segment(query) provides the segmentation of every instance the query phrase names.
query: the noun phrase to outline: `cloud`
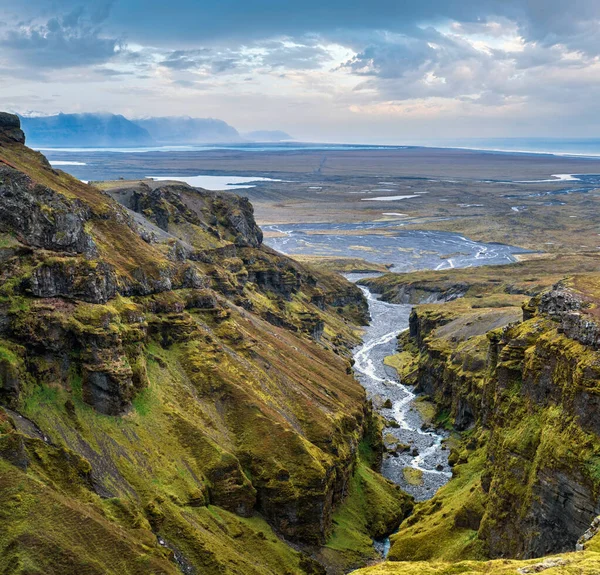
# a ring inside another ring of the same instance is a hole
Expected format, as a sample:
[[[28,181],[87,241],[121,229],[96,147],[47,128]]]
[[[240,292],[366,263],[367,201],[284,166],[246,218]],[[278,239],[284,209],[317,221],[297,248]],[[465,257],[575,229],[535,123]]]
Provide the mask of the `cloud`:
[[[262,49],[266,52],[261,59],[261,64],[274,68],[308,70],[318,68],[327,63],[333,61],[331,55],[324,47],[314,43],[311,44],[281,41],[273,41],[261,44]]]
[[[211,50],[206,48],[193,50],[176,50],[167,54],[165,58],[160,61],[160,65],[173,70],[186,70],[197,69],[205,65],[210,62]]]
[[[9,29],[0,36],[0,46],[13,63],[36,68],[56,69],[87,66],[107,62],[124,48],[124,44],[119,38],[103,36],[97,24],[108,17],[108,7],[88,17],[83,7],[77,7],[62,17],[53,17],[42,23],[22,23],[16,27]]]
[[[336,118],[341,134],[349,117],[425,118],[521,118],[515,130],[528,123],[524,119],[547,116],[547,124],[562,116],[591,126],[595,121],[595,102],[600,95],[600,4],[599,0],[431,0],[302,0],[221,0],[217,2],[146,0],[29,0],[22,2],[0,0],[0,76],[30,83],[19,93],[34,92],[42,82],[66,99],[64,86],[77,86],[82,95],[76,105],[83,106],[106,97],[113,107],[126,112],[134,106],[174,105],[182,112],[191,114],[206,101],[224,116],[250,110],[265,117],[280,114],[282,126],[297,134],[285,105],[331,126]]]

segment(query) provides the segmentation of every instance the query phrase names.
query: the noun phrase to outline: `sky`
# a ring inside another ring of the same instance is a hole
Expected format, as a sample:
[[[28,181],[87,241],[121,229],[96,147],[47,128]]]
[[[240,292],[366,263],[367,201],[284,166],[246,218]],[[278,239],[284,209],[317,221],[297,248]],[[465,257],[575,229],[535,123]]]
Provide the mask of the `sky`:
[[[223,119],[242,132],[254,130],[285,130],[298,140],[399,144],[461,138],[548,137],[600,137],[600,0],[187,0],[0,0],[0,110],[34,114],[110,111],[130,117],[190,115]]]

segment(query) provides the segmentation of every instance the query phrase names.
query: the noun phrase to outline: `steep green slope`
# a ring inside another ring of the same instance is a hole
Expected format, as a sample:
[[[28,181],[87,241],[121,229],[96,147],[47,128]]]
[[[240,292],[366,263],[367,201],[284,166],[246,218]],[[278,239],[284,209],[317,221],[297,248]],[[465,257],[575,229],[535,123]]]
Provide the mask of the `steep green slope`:
[[[597,322],[600,275],[592,273],[571,275],[550,288],[558,273],[582,269],[580,258],[571,256],[546,273],[537,261],[507,267],[504,276],[498,268],[387,276],[369,282],[372,289],[382,290],[386,299],[461,297],[447,303],[420,305],[411,312],[410,329],[399,337],[401,353],[387,361],[398,369],[402,378],[436,402],[438,423],[454,430],[450,460],[454,467],[453,479],[432,499],[418,505],[393,537],[389,558],[393,561],[454,561],[503,557],[530,558],[575,549],[576,543],[600,512],[600,477],[598,470],[600,431],[597,406],[600,389],[600,329]],[[372,573],[504,572],[501,563],[430,565],[414,564],[414,572],[393,563]],[[557,567],[548,573],[600,572],[598,557],[587,552],[564,560],[573,567]],[[594,550],[593,541],[584,546]]]
[[[321,573],[320,558],[333,574],[374,556],[369,538],[392,531],[411,508],[411,501],[376,472],[381,447],[379,429],[362,388],[351,376],[350,349],[357,341],[357,324],[366,320],[366,305],[358,288],[338,277],[311,270],[265,247],[248,201],[237,196],[198,191],[183,185],[141,186],[106,193],[51,168],[42,156],[25,147],[14,117],[0,116],[0,409],[0,476],[1,492],[0,571],[7,573],[196,573],[243,574]],[[350,531],[335,521],[353,512],[360,520]],[[358,551],[353,547],[356,536],[364,542]]]

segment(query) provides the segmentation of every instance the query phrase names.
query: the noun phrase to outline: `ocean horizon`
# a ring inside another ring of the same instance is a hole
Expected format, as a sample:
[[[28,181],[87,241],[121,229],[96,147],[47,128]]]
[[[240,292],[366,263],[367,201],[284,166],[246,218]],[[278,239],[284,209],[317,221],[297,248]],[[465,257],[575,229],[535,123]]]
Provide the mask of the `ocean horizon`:
[[[47,153],[91,153],[95,152],[114,153],[190,152],[228,150],[258,153],[263,152],[333,151],[393,150],[413,148],[436,148],[469,150],[496,153],[539,154],[596,158],[600,156],[600,138],[567,139],[545,138],[490,138],[486,139],[438,140],[392,144],[334,143],[304,142],[296,142],[192,145],[135,147],[50,147],[31,145],[34,149]]]

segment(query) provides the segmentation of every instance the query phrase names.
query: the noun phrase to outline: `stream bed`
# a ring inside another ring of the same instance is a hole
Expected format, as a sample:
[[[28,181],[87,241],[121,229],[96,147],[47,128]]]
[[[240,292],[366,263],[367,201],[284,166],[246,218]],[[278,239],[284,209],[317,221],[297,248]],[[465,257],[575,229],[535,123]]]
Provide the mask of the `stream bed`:
[[[384,455],[381,473],[419,501],[430,499],[453,476],[448,461],[449,452],[444,444],[447,434],[443,430],[428,428],[418,409],[418,398],[411,387],[401,383],[395,370],[384,363],[384,358],[397,352],[397,336],[408,328],[412,306],[407,304],[393,304],[382,301],[366,287],[360,286],[368,302],[371,321],[364,331],[361,345],[354,350],[354,372],[378,411],[390,424],[384,431],[384,441],[390,452]],[[264,242],[281,253],[345,257],[361,257],[372,262],[390,264],[393,272],[405,272],[420,269],[442,269],[511,263],[517,260],[513,255],[527,251],[507,245],[476,242],[454,233],[412,230],[352,235],[340,232],[371,230],[376,226],[381,226],[381,222],[364,222],[359,224],[298,224],[263,227],[280,232],[282,236],[266,238]],[[376,547],[384,557],[389,549],[389,539],[375,542]],[[346,274],[347,279],[353,282],[380,274]],[[319,235],[308,235],[317,229]]]
[[[385,444],[395,452],[385,456],[382,468],[383,475],[399,485],[418,501],[430,498],[451,476],[451,469],[448,464],[448,452],[443,444],[445,433],[431,429],[423,429],[424,421],[415,404],[416,396],[411,387],[401,384],[394,369],[384,364],[385,357],[394,354],[397,348],[397,336],[408,327],[408,320],[412,305],[392,304],[381,301],[366,288],[361,286],[369,305],[371,320],[363,335],[363,342],[354,352],[354,372],[378,410],[386,419],[394,423],[384,430]],[[408,467],[417,472],[408,474],[403,470]],[[390,408],[383,407],[387,400],[392,404]]]

